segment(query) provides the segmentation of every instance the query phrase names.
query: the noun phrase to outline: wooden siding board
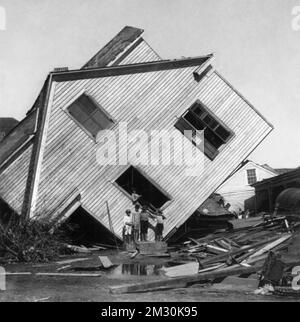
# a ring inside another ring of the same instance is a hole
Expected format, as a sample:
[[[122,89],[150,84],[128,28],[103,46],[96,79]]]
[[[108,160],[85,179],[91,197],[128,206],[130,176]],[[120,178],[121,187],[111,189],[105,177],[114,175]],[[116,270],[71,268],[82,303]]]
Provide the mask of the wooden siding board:
[[[143,40],[141,44],[139,44],[138,49],[133,51],[118,64],[120,65],[124,65],[129,64],[146,62],[155,61],[161,60],[161,59],[158,54],[156,54],[150,46]]]

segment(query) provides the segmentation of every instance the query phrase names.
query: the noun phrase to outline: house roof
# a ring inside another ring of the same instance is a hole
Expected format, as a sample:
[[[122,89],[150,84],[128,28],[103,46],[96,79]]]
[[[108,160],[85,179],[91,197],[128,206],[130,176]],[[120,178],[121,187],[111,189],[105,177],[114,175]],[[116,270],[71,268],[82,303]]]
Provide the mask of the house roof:
[[[263,167],[263,168],[276,174],[280,174],[278,171],[267,164],[264,164],[260,166]]]
[[[253,164],[257,167],[272,173],[276,175],[278,175],[277,171],[266,164],[262,165],[259,164],[254,162],[254,161],[249,160],[247,161]]]
[[[280,175],[276,176],[275,177],[263,180],[252,185],[253,186],[256,188],[257,187],[265,185],[270,185],[279,183],[285,181],[292,180],[295,178],[300,178],[300,167],[293,170]]]
[[[110,41],[98,52],[83,66],[82,69],[99,68],[107,66],[117,58],[126,48],[128,46],[137,40],[144,31],[144,30],[130,26],[126,26]]]
[[[292,171],[296,169],[294,168],[278,168],[274,170],[279,174],[279,175],[287,173]]]

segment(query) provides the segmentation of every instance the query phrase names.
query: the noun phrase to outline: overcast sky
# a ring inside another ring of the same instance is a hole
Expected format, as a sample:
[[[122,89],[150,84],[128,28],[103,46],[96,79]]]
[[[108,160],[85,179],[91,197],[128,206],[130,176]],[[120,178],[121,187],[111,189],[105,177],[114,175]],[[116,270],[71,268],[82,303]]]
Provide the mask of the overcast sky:
[[[125,24],[145,29],[144,37],[163,58],[175,58],[197,56],[213,52],[215,56],[215,65],[219,72],[228,80],[275,126],[275,130],[255,152],[251,155],[251,159],[259,163],[267,163],[274,167],[300,167],[300,146],[299,141],[300,123],[300,32],[292,29],[292,8],[300,4],[300,0],[64,0],[0,0],[0,6],[6,10],[6,30],[0,32],[0,117],[11,116],[21,120],[32,105],[49,71],[56,67],[67,66],[71,69],[79,68],[117,33]]]

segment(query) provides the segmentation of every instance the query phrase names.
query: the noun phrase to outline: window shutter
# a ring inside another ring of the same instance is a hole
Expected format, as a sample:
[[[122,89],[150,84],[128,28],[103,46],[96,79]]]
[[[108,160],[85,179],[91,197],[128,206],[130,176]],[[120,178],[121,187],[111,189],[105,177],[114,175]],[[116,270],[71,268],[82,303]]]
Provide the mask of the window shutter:
[[[193,129],[189,123],[183,118],[181,118],[183,117],[179,118],[175,125],[176,129],[177,128],[183,135],[185,130],[191,130]]]

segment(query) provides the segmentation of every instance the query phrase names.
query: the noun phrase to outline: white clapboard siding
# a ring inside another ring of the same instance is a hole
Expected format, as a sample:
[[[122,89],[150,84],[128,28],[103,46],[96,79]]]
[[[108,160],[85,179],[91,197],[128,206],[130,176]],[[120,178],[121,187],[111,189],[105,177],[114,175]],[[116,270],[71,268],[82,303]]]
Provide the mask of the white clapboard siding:
[[[97,164],[96,155],[98,146],[63,110],[83,89],[96,100],[118,122],[128,122],[128,131],[143,129],[148,132],[154,129],[159,130],[175,131],[178,138],[182,138],[181,132],[175,130],[176,117],[182,115],[198,98],[236,134],[227,145],[222,148],[220,153],[214,161],[210,161],[198,150],[197,154],[200,162],[205,158],[205,171],[197,177],[185,176],[185,166],[137,166],[172,196],[172,201],[166,209],[165,235],[175,227],[180,226],[225,180],[271,130],[271,126],[238,94],[215,72],[198,84],[193,77],[193,72],[198,66],[171,70],[75,81],[56,83],[53,102],[48,111],[50,115],[37,192],[36,212],[45,214],[53,212],[67,193],[77,188],[81,194],[83,206],[93,214],[100,222],[109,227],[106,210],[105,201],[109,203],[114,229],[117,234],[121,236],[122,220],[125,209],[132,206],[129,198],[112,183],[125,170],[127,166],[102,166]],[[176,140],[175,149],[179,149],[180,140]],[[113,130],[118,132],[118,125]]]
[[[5,170],[0,173],[0,195],[3,200],[8,203],[8,205],[18,213],[20,214],[22,208],[27,180],[28,175],[32,149],[32,144],[30,144],[25,151],[8,166]]]
[[[161,59],[158,54],[157,55],[145,40],[143,40],[138,46],[119,63],[119,65],[132,64],[146,62],[156,61],[161,60]]]

